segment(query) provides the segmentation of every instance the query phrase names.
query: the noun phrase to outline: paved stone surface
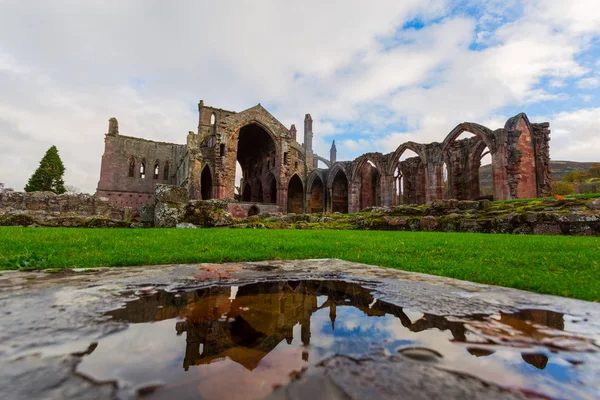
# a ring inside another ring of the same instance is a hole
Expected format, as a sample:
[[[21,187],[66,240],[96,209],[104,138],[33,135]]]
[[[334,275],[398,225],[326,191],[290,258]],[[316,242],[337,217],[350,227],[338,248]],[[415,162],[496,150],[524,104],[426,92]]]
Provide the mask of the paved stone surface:
[[[569,327],[570,332],[588,341],[587,354],[595,354],[600,338],[600,304],[460,281],[445,278],[381,268],[337,260],[326,260],[276,261],[220,265],[208,264],[74,270],[61,274],[3,271],[0,282],[0,396],[4,399],[33,398],[113,398],[117,393],[114,384],[93,382],[74,373],[74,367],[90,348],[90,344],[96,342],[108,334],[126,328],[128,323],[111,320],[103,313],[121,306],[135,294],[159,288],[169,291],[194,289],[217,285],[227,286],[277,280],[333,279],[359,283],[363,287],[371,289],[376,298],[419,312],[455,318],[477,314],[511,313],[524,309],[548,310],[572,315],[578,322]],[[322,389],[315,398],[341,398],[390,397],[399,391],[411,398],[435,398],[444,392],[444,398],[517,398],[524,394],[507,391],[473,378],[439,368],[436,363],[412,359],[401,354],[393,355],[376,354],[366,359],[354,360],[338,356],[325,361],[319,367],[323,372],[316,382],[309,373],[273,394],[277,398],[302,398],[306,390]],[[585,362],[591,382],[598,377],[597,364]],[[385,376],[384,380],[369,383],[366,377],[374,373]],[[213,273],[200,273],[208,267]]]

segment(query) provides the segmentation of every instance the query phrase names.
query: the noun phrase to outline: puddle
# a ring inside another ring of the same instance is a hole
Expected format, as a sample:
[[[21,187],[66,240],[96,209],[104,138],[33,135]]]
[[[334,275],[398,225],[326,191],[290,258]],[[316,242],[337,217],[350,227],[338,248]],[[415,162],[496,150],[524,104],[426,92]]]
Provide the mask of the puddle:
[[[600,359],[596,346],[590,340],[564,329],[572,317],[545,310],[524,310],[514,314],[482,315],[458,319],[411,311],[377,299],[366,289],[357,284],[337,281],[289,281],[252,284],[238,287],[217,287],[181,293],[156,292],[128,302],[126,307],[106,313],[115,319],[131,322],[127,329],[102,339],[77,367],[77,372],[98,381],[118,381],[122,396],[139,395],[148,398],[187,398],[250,399],[263,397],[279,386],[285,385],[302,372],[310,374],[314,365],[335,354],[357,357],[375,353],[399,354],[424,362],[435,363],[436,367],[468,374],[501,386],[555,398],[595,398],[599,389],[595,367]]]

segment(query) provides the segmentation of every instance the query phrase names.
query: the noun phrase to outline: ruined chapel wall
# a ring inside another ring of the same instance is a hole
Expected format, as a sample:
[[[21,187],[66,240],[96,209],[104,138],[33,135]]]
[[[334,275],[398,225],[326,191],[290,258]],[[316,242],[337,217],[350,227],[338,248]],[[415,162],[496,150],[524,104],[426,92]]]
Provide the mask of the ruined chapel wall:
[[[536,174],[538,197],[552,196],[552,180],[550,162],[550,155],[549,148],[550,134],[549,123],[545,122],[546,123],[535,123],[531,124],[533,132],[536,161]]]
[[[170,143],[156,142],[132,137],[108,134],[105,138],[105,151],[102,157],[101,174],[96,195],[108,198],[119,206],[130,206],[136,211],[140,211],[142,204],[153,202],[155,183],[175,183],[175,175],[178,158],[185,146]],[[130,176],[130,160],[134,160],[133,176]],[[143,162],[145,169],[143,178],[140,169]],[[158,177],[155,178],[155,165],[158,165]],[[164,169],[168,162],[168,172]],[[164,176],[166,171],[169,176]]]

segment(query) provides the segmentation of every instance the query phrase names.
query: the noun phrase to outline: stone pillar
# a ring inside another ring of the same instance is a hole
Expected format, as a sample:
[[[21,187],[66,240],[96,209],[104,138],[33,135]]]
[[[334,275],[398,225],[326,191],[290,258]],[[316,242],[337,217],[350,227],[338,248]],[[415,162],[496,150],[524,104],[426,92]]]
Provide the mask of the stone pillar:
[[[426,190],[425,195],[425,202],[429,203],[435,200],[443,199],[444,188],[443,183],[443,165],[444,165],[441,146],[439,143],[433,143],[425,145],[424,150],[425,159],[426,161],[424,165],[425,171]]]
[[[305,116],[304,125],[304,148],[305,148],[307,152],[312,152],[313,148],[312,147],[313,132],[312,123],[313,122],[310,114],[306,114]]]
[[[286,213],[287,213],[288,199],[288,191],[287,187],[288,183],[287,179],[283,178],[280,178],[280,182],[281,182],[277,188],[277,193],[278,205],[280,206],[281,212]]]
[[[188,191],[190,199],[194,200],[201,199],[200,177],[201,171],[200,167],[202,163],[198,160],[191,160],[190,165],[190,169],[188,181]]]
[[[381,180],[381,200],[383,206],[389,206],[394,205],[395,189],[394,177],[392,173],[391,175],[386,174],[382,174],[380,178]]]
[[[549,123],[547,122],[536,124],[535,122],[532,126],[534,136],[535,156],[535,161],[537,188],[537,196],[540,197],[552,196],[552,183],[549,148],[550,134]]]
[[[508,132],[504,129],[499,129],[493,132],[496,139],[496,145],[490,151],[492,158],[493,190],[493,194],[494,200],[507,200],[512,198],[510,192],[508,181],[508,171],[510,151],[508,143]]]
[[[201,99],[198,105],[199,120],[198,125],[198,133],[201,133],[202,117],[204,106],[204,101],[202,100]]]
[[[292,123],[290,130],[291,137],[293,141],[297,141],[297,130],[294,123],[293,125]]]
[[[426,203],[430,203],[433,201],[443,199],[444,195],[443,174],[443,161],[429,161],[425,166],[426,185],[427,185],[426,189],[425,198]]]
[[[356,181],[352,180],[354,181],[348,182],[348,212],[351,213],[360,212],[360,191],[361,187],[360,180]]]
[[[116,136],[117,135],[119,134],[118,122],[116,118],[115,117],[111,117],[109,120],[109,125],[108,132],[107,134]]]
[[[333,140],[332,143],[332,145],[330,149],[330,162],[332,166],[336,161],[337,153],[337,149],[335,145],[335,140]]]

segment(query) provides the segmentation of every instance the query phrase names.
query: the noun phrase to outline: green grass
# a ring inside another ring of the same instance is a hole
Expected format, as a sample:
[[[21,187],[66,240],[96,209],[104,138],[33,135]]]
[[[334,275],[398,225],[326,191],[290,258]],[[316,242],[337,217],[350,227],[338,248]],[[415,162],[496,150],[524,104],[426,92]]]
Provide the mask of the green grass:
[[[209,229],[186,230],[178,229],[101,229],[0,227],[0,269],[16,269],[16,259],[43,259],[46,268],[127,266],[183,263],[253,261],[273,259],[334,258],[503,286],[594,301],[600,298],[600,238],[594,237],[498,235],[484,234],[419,232],[300,230]]]

